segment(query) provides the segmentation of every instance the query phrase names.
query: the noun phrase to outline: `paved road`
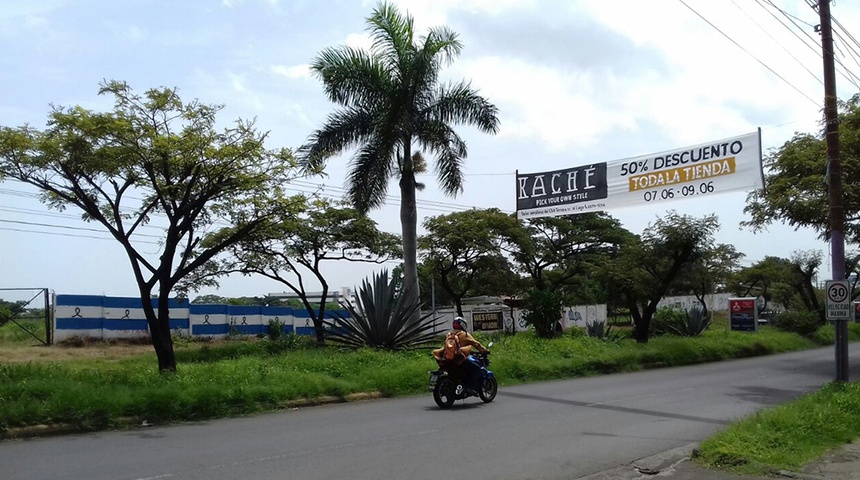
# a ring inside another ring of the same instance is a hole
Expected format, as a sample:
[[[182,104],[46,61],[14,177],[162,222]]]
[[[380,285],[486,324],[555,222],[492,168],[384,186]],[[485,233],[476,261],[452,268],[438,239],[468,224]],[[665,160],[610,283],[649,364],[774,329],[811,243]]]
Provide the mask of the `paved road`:
[[[470,479],[574,479],[701,440],[733,421],[762,407],[787,401],[834,379],[833,347],[815,350],[711,364],[502,388],[495,402],[485,405],[474,399],[459,403],[450,411],[438,411],[430,395],[315,407],[242,418],[126,431],[0,442],[0,480],[86,479],[90,480],[221,479],[350,479],[437,479],[464,468]],[[852,380],[860,362],[860,354],[851,356]]]

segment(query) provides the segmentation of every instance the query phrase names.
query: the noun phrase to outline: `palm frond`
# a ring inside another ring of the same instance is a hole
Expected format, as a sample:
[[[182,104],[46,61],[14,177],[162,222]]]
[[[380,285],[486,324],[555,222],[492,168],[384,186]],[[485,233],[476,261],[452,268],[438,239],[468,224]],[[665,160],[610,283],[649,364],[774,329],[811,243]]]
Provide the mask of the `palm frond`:
[[[408,65],[414,49],[414,21],[411,15],[402,15],[394,5],[386,2],[378,5],[366,22],[368,26],[372,40],[372,52],[382,60],[389,74],[402,81],[402,71],[401,66]]]
[[[359,212],[364,213],[383,204],[387,193],[388,182],[393,172],[396,140],[390,131],[378,132],[359,150],[353,158],[347,180],[348,195],[353,205]]]
[[[459,56],[463,49],[463,45],[458,38],[458,34],[446,26],[439,26],[430,28],[427,35],[422,38],[426,51],[446,65],[450,65]]]
[[[464,161],[468,154],[466,144],[452,128],[438,120],[429,122],[421,122],[420,127],[419,140],[431,151],[436,155],[434,169],[442,190],[449,195],[456,195],[462,191],[464,179],[462,170]]]
[[[365,109],[355,108],[347,108],[336,111],[329,115],[325,125],[311,134],[306,144],[300,147],[297,152],[299,164],[305,171],[312,171],[320,169],[326,159],[344,150],[359,144],[374,134],[374,121],[373,112]]]
[[[311,64],[311,69],[323,82],[327,97],[332,101],[339,104],[372,108],[385,100],[390,86],[390,80],[380,59],[369,54],[363,50],[345,46],[333,48],[325,48]]]
[[[484,132],[496,134],[499,128],[498,109],[481,96],[467,82],[461,82],[456,84],[451,84],[439,88],[433,101],[422,114],[427,118],[440,121],[446,124],[451,123],[474,125]]]

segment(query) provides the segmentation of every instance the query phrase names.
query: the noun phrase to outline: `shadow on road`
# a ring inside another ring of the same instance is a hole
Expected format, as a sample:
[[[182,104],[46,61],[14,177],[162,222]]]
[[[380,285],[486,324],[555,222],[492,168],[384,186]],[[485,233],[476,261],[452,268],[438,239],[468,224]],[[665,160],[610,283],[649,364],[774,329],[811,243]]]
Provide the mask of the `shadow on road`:
[[[570,400],[553,398],[527,394],[499,391],[498,395],[523,399],[554,403],[566,405],[628,413],[691,421],[720,425],[729,425],[730,421],[663,412],[627,407],[603,404],[599,404]]]

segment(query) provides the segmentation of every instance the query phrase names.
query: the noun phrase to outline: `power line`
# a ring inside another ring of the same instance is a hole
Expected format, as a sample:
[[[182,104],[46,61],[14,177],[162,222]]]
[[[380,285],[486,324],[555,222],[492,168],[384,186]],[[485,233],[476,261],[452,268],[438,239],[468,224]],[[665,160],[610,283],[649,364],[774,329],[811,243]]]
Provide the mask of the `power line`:
[[[36,226],[81,231],[87,231],[103,233],[107,233],[103,229],[99,229],[84,227],[69,226],[65,225],[48,224],[33,222],[20,221],[5,219],[0,219],[0,222],[32,226]],[[135,233],[134,236],[137,236],[151,238],[164,238],[161,236]]]
[[[115,241],[115,239],[111,237],[103,237],[97,236],[66,233],[32,230],[4,227],[0,227],[0,230],[28,233],[32,233],[68,237],[72,237],[93,239],[111,241]],[[158,242],[136,241],[136,243],[155,245],[160,245]]]
[[[701,14],[690,6],[683,0],[678,1],[685,6],[704,21],[752,58],[771,72],[788,85],[815,105],[820,107],[819,103],[804,93],[797,87],[786,79],[741,45],[730,36],[724,32]]]
[[[801,26],[794,20],[796,17],[790,14],[778,6],[771,0],[763,0],[766,2],[788,19],[797,29],[804,33],[817,48],[814,49],[819,57],[821,57],[820,46],[819,42],[814,38]],[[838,70],[837,72],[847,80],[858,88],[860,87],[856,81],[850,77],[858,78],[854,74],[837,59],[835,59],[836,63],[840,65],[845,72]],[[799,38],[792,28],[780,21],[779,23]],[[762,0],[755,0],[767,10],[761,3]],[[807,22],[802,22],[808,25],[813,26]],[[808,46],[810,45],[804,41],[803,43]]]
[[[820,83],[823,85],[823,81],[813,72],[806,67],[802,61],[801,61],[793,54],[780,42],[774,37],[763,27],[750,15],[735,2],[735,0],[731,0],[734,5],[740,10],[758,27],[767,35],[794,60]]]

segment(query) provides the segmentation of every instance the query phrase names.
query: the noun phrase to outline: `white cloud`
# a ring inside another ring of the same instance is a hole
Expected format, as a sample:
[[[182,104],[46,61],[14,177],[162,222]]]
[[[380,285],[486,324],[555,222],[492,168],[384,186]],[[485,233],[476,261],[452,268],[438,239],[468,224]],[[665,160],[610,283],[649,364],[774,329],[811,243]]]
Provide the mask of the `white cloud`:
[[[370,36],[366,33],[351,33],[346,38],[345,44],[350,47],[363,50],[370,50],[373,42]]]
[[[291,79],[306,79],[311,77],[310,68],[310,64],[301,64],[290,66],[280,65],[274,65],[270,67],[270,71],[275,74]]]

